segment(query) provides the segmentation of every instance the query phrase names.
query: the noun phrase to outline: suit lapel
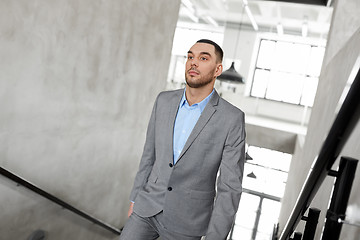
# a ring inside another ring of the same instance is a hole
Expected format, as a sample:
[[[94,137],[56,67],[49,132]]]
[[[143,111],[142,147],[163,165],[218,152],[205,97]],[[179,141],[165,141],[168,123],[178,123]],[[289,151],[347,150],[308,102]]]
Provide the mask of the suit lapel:
[[[191,133],[179,157],[177,162],[180,161],[180,160],[185,153],[192,144],[197,137],[206,125],[210,119],[216,111],[216,110],[215,106],[217,105],[219,100],[219,96],[216,91],[215,91],[212,96],[207,105],[203,111],[199,119]]]
[[[173,159],[173,142],[174,126],[176,117],[180,103],[181,100],[184,92],[184,89],[176,91],[174,97],[170,100],[169,105],[169,120],[167,125],[166,126],[167,140],[166,142],[168,143],[167,148],[170,150],[166,152],[170,152],[169,159]]]

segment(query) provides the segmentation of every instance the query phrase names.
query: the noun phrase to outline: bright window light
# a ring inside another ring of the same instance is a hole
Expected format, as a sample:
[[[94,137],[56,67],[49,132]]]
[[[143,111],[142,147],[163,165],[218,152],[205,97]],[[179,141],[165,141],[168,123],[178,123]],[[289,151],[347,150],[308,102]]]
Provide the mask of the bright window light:
[[[187,52],[196,41],[204,38],[211,39],[221,46],[222,46],[223,40],[223,33],[213,32],[202,30],[186,28],[177,27],[175,31],[172,52],[173,55],[183,55],[183,56],[187,54]]]
[[[253,80],[250,95],[254,97],[262,98],[294,104],[309,106],[313,105],[325,50],[325,48],[308,44],[277,40],[261,39],[257,58],[253,76]]]
[[[308,77],[305,79],[304,86],[302,92],[301,105],[308,106],[312,106],[314,101],[318,84],[318,78],[313,77],[313,78]]]
[[[276,41],[261,41],[258,58],[257,61],[257,66],[258,68],[271,69],[272,67],[273,55],[275,52]]]
[[[319,76],[320,74],[322,63],[324,56],[325,52],[325,48],[321,47],[312,47],[311,50],[310,57],[309,61],[307,74],[311,76]]]
[[[270,71],[267,70],[257,69],[255,72],[254,80],[252,90],[252,96],[257,97],[264,98],[265,96],[266,91],[268,83],[269,75],[270,75]]]
[[[281,204],[280,200],[283,197],[292,155],[264,148],[249,146],[247,152],[254,160],[249,160],[245,163],[243,183],[244,192],[242,194],[239,207],[236,215],[234,228],[232,234],[231,239],[236,240],[250,239],[261,240],[267,240],[271,237],[274,225],[278,222],[278,218],[280,211]],[[249,176],[249,173],[253,173],[252,177]]]

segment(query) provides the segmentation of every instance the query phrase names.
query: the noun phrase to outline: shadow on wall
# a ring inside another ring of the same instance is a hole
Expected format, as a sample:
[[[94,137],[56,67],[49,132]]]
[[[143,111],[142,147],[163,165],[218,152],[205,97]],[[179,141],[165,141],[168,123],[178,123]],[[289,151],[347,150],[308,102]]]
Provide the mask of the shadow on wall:
[[[46,238],[45,232],[42,230],[37,230],[33,232],[27,239],[28,240],[45,240]]]

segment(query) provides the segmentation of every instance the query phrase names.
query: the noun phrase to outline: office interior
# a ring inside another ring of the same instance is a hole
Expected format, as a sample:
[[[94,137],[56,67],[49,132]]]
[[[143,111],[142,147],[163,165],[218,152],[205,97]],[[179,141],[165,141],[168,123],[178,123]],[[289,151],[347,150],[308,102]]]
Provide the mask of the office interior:
[[[159,92],[184,87],[184,64],[187,51],[195,41],[201,38],[211,38],[224,48],[224,70],[229,69],[232,63],[243,79],[243,84],[217,80],[215,88],[223,98],[243,110],[246,114],[247,150],[243,184],[244,190],[229,239],[254,240],[273,240],[274,228],[278,227],[278,237],[284,228],[300,193],[360,66],[360,2],[356,0],[269,1],[265,0],[137,0],[133,1],[117,0],[11,1],[1,0],[0,8],[0,168],[10,172],[105,224],[120,230],[126,223],[130,192],[142,152],[148,121],[155,98]],[[118,235],[16,182],[0,174],[0,239],[60,239],[95,240],[118,239]],[[343,224],[339,240],[358,240],[360,235],[360,171],[357,167],[346,212],[346,219],[350,224]],[[321,239],[326,215],[334,185],[334,178],[329,176],[325,179],[310,205],[321,210],[314,239]],[[339,155],[360,158],[360,127],[357,123]],[[295,231],[303,231],[305,222],[301,220]],[[340,161],[339,157],[332,168],[336,170]]]

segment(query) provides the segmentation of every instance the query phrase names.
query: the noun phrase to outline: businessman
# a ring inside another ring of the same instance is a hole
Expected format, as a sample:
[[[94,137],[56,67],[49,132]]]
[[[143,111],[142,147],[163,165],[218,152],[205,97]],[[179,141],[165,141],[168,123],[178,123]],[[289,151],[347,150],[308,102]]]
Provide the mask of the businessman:
[[[186,85],[185,89],[163,92],[158,95],[153,108],[148,127],[143,153],[130,197],[129,218],[120,236],[120,240],[149,240],[159,238],[165,240],[199,240],[202,236],[206,236],[206,240],[222,240],[226,238],[231,228],[238,206],[242,190],[242,185],[245,145],[244,113],[240,110],[221,98],[214,89],[215,80],[221,73],[223,68],[222,64],[223,50],[211,40],[203,39],[196,42],[188,52],[185,73]]]

